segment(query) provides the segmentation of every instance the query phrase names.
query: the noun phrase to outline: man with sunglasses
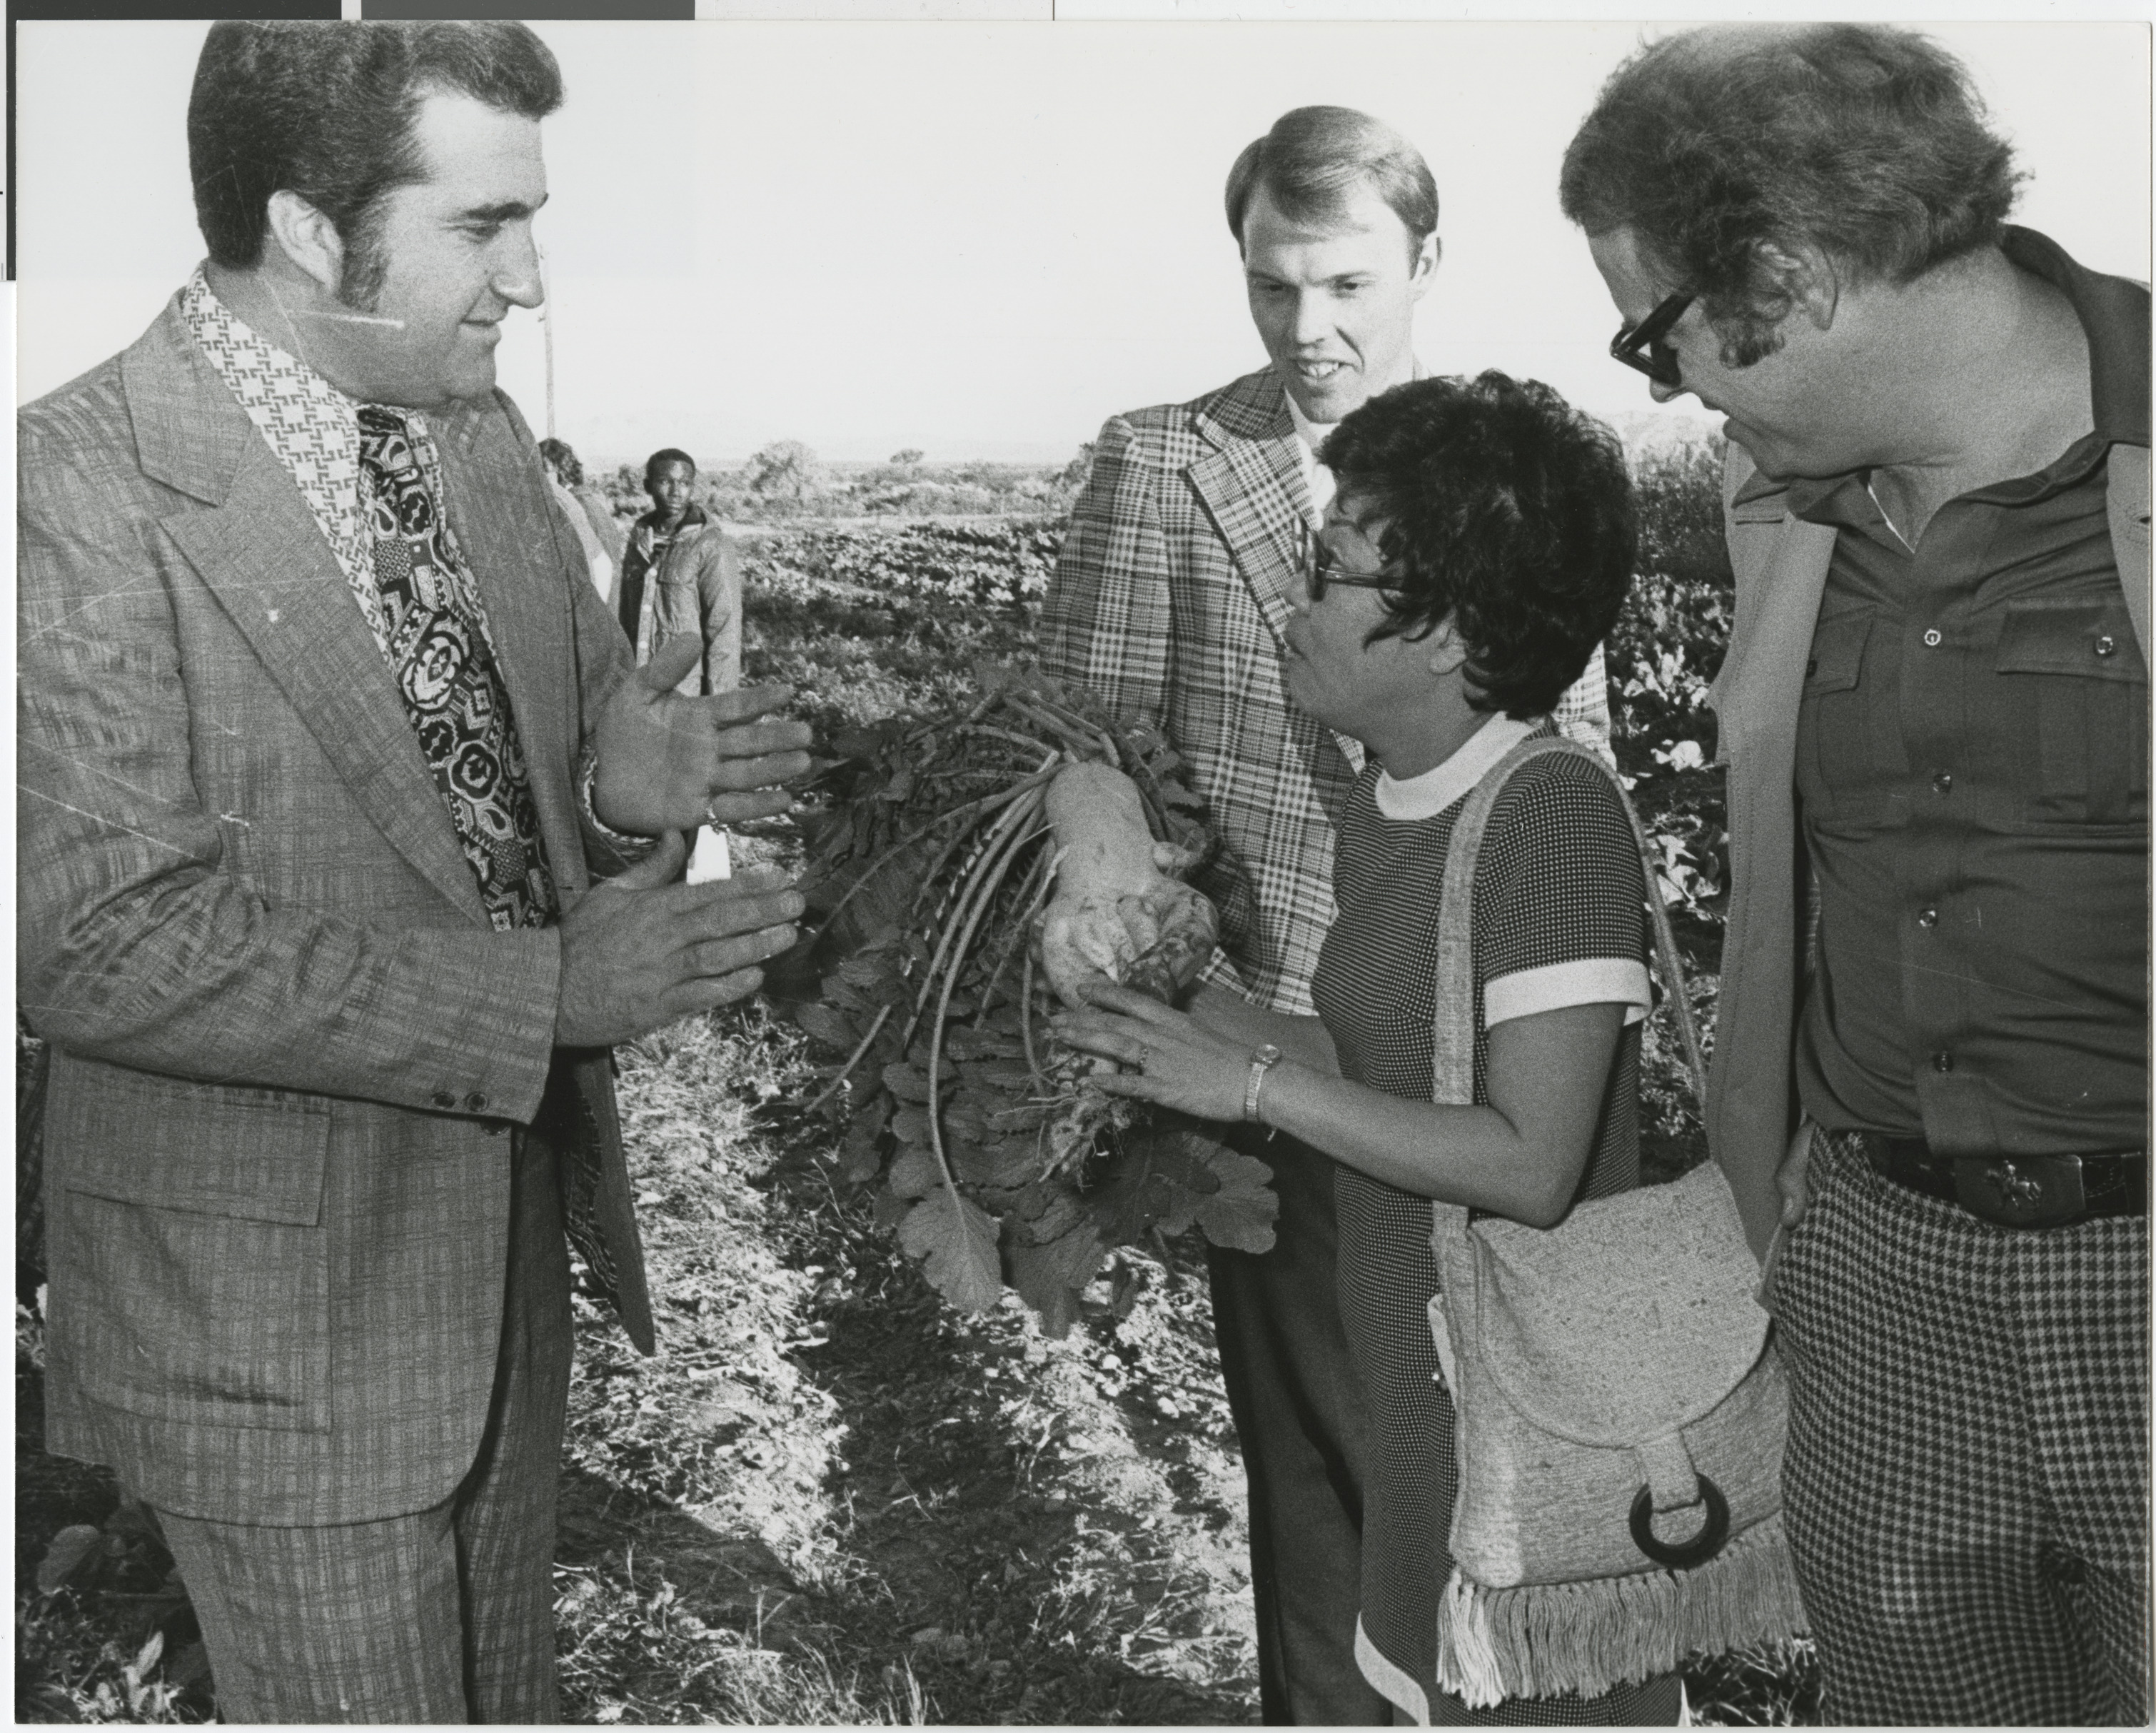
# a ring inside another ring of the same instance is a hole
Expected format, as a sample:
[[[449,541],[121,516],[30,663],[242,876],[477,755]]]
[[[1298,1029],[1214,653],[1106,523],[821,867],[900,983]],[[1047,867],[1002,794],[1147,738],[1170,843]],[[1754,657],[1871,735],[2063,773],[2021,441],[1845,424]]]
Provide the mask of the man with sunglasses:
[[[1293,110],[1240,155],[1228,178],[1225,214],[1243,258],[1250,308],[1271,364],[1194,402],[1145,409],[1106,423],[1044,607],[1040,649],[1050,671],[1092,687],[1122,712],[1158,723],[1183,757],[1232,858],[1199,880],[1219,908],[1222,944],[1200,992],[1271,1010],[1311,1014],[1310,979],[1333,910],[1334,829],[1362,767],[1360,746],[1291,705],[1282,680],[1284,635],[1312,536],[1333,489],[1314,454],[1333,424],[1371,397],[1414,378],[1413,314],[1439,262],[1437,189],[1420,153],[1387,125],[1349,109]],[[1266,1721],[1362,1725],[1389,1719],[1389,1705],[1364,1682],[1354,1656],[1354,1616],[1360,1593],[1361,1416],[1337,1308],[1332,1161],[1287,1136],[1255,1141],[1237,1132],[1241,1145],[1271,1170],[1281,1202],[1275,1248],[1263,1255],[1209,1248],[1216,1336],[1247,1475],[1262,1706]],[[1599,650],[1557,713],[1569,733],[1606,743],[1606,699]]]
[[[1713,694],[1729,782],[1732,886],[1707,1130],[1763,1256],[1794,1397],[1784,1479],[1790,1536],[1836,1722],[1944,1724],[2145,1723],[2148,1717],[2147,1098],[2149,301],[2145,286],[2084,270],[2045,236],[2005,224],[2018,177],[1956,61],[1916,34],[1878,27],[1686,32],[1643,49],[1612,77],[1567,154],[1561,192],[1626,321],[1612,352],[1650,377],[1658,401],[1689,391],[1728,418],[1727,523],[1737,584],[1736,631]]]

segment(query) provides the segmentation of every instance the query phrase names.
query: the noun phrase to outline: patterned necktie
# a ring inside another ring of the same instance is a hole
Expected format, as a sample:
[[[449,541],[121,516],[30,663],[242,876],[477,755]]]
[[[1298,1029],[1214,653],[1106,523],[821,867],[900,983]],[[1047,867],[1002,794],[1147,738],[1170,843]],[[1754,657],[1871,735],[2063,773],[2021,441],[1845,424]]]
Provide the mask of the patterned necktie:
[[[559,913],[557,895],[547,864],[517,733],[475,604],[444,544],[442,524],[402,419],[377,407],[360,409],[362,477],[389,655],[403,702],[495,931],[549,924]]]
[[[377,406],[359,409],[361,481],[389,657],[403,702],[495,932],[553,924],[561,911],[506,690],[494,662],[477,597],[450,542],[402,417]],[[565,1139],[570,1159],[563,1170],[564,1215],[569,1238],[608,1298],[619,1293],[613,1266],[597,1219],[598,1170],[595,1138],[587,1126]]]

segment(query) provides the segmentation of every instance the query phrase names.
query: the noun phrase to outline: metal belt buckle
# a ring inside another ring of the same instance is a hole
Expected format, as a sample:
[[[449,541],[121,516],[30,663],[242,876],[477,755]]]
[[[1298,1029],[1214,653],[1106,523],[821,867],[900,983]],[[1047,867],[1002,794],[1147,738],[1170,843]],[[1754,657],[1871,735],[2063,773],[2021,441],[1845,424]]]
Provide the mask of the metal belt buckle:
[[[1984,1220],[2015,1227],[2043,1227],[2065,1225],[2078,1219],[2086,1211],[2081,1157],[2071,1154],[1958,1157],[1952,1162],[1957,1199],[1964,1209]]]

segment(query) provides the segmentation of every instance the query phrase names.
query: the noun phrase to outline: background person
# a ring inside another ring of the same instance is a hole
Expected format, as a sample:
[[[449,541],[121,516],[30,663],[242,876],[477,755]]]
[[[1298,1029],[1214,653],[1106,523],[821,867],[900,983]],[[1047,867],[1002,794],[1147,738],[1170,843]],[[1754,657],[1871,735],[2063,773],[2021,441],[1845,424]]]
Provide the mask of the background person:
[[[1218,867],[1199,880],[1219,911],[1222,949],[1209,972],[1212,992],[1286,1013],[1311,1013],[1311,974],[1332,918],[1335,829],[1362,769],[1362,746],[1292,702],[1283,681],[1285,641],[1304,548],[1331,496],[1332,478],[1314,454],[1331,426],[1374,395],[1414,378],[1414,314],[1439,262],[1437,189],[1423,157],[1392,127],[1351,109],[1293,110],[1240,154],[1226,182],[1226,219],[1243,256],[1249,307],[1270,364],[1194,402],[1145,409],[1106,423],[1043,607],[1040,653],[1050,672],[1089,685],[1120,712],[1158,723],[1181,755],[1239,872]],[[1262,1255],[1208,1247],[1214,1329],[1246,1473],[1263,1712],[1268,1722],[1363,1725],[1389,1712],[1356,1667],[1352,1613],[1359,1590],[1362,1421],[1336,1307],[1332,1166],[1327,1157],[1292,1139],[1238,1134],[1239,1146],[1270,1167],[1281,1203],[1275,1249]],[[1557,712],[1566,731],[1603,743],[1609,724],[1599,648]]]
[[[1457,1483],[1453,1412],[1428,1321],[1439,1283],[1428,1198],[1548,1227],[1578,1202],[1638,1185],[1637,1031],[1648,1008],[1641,867],[1628,819],[1606,774],[1575,759],[1542,758],[1517,771],[1491,811],[1471,897],[1476,1064],[1473,1106],[1432,1103],[1438,913],[1449,842],[1469,792],[1515,745],[1556,731],[1548,714],[1614,622],[1629,585],[1635,542],[1625,457],[1614,438],[1545,387],[1487,372],[1476,380],[1430,379],[1398,388],[1350,414],[1322,449],[1339,484],[1288,626],[1287,686],[1298,707],[1364,744],[1368,759],[1342,820],[1335,875],[1339,917],[1325,936],[1312,984],[1317,1019],[1215,1000],[1186,1016],[1123,989],[1102,986],[1093,1001],[1122,1016],[1066,1017],[1058,1032],[1139,1070],[1096,1079],[1102,1088],[1219,1121],[1246,1117],[1256,1045],[1271,1041],[1289,1057],[1260,1075],[1255,1119],[1327,1152],[1337,1164],[1339,1306],[1371,1425],[1364,1464],[1358,1661],[1400,1720],[1440,1723],[1675,1725],[1681,1698],[1674,1674],[1583,1700],[1568,1696],[1471,1711],[1435,1683],[1437,1611],[1453,1566],[1447,1546]]]
[[[639,519],[629,537],[618,612],[641,665],[673,639],[692,635],[701,647],[700,657],[677,689],[690,696],[732,691],[740,683],[742,580],[738,548],[692,497],[697,468],[687,454],[669,447],[654,454],[647,462],[645,486],[654,508]]]
[[[676,831],[785,810],[773,782],[806,770],[804,728],[755,720],[785,689],[701,702],[669,695],[681,654],[637,675],[548,496],[529,431],[494,378],[501,320],[541,296],[531,221],[547,194],[538,126],[562,95],[554,58],[521,23],[218,23],[207,35],[188,116],[190,166],[209,258],[134,346],[20,414],[18,999],[53,1052],[45,1121],[49,1448],[105,1465],[156,1510],[201,1624],[224,1718],[285,1723],[557,1720],[551,1566],[572,1338],[567,1231],[640,1347],[654,1340],[606,1049],[754,989],[801,906],[768,875],[686,887]]]
[[[625,538],[603,494],[586,485],[583,465],[572,448],[563,440],[550,438],[538,441],[538,450],[552,486],[584,549],[594,586],[603,600],[609,600],[625,547]]]
[[[2147,1098],[2149,303],[2145,286],[2085,271],[2047,238],[2005,224],[2018,177],[1956,60],[1918,35],[1881,27],[1685,32],[1643,50],[1614,75],[1568,152],[1562,193],[1627,324],[1619,346],[1663,401],[1688,392],[1728,418],[1727,522],[1737,588],[1733,639],[1713,693],[1728,778],[1732,887],[1707,1129],[1763,1252],[1779,1220],[1789,1235],[1768,1282],[1794,1401],[1784,1478],[1790,1540],[1823,1666],[1827,1715],[1846,1723],[2139,1725],[2148,1719]]]
[[[656,595],[649,584],[649,573],[663,558],[675,532],[685,524],[701,527],[709,520],[692,497],[696,467],[688,454],[672,447],[653,452],[645,466],[644,487],[653,502],[651,510],[639,517],[629,533],[622,568],[622,579],[616,598],[616,612],[640,666],[649,659]]]

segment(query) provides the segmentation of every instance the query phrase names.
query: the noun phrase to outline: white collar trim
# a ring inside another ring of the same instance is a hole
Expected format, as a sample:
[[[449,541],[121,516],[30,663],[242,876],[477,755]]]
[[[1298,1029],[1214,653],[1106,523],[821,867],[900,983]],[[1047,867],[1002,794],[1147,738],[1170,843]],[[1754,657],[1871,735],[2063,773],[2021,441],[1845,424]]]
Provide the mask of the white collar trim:
[[[1517,720],[1500,714],[1491,716],[1472,736],[1445,759],[1424,774],[1398,780],[1381,770],[1374,788],[1375,804],[1382,817],[1395,822],[1414,822],[1435,817],[1464,797],[1507,753],[1541,725],[1541,719]]]

